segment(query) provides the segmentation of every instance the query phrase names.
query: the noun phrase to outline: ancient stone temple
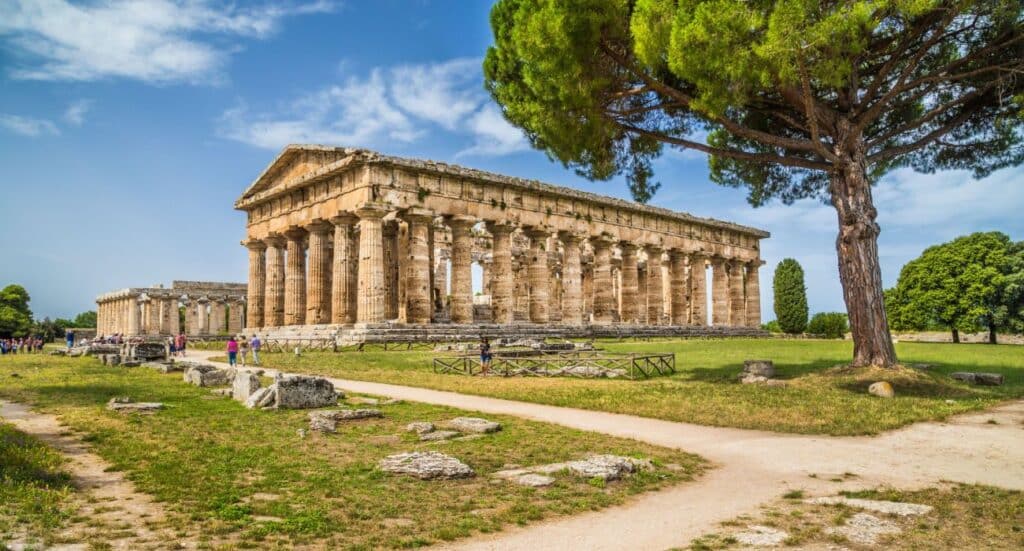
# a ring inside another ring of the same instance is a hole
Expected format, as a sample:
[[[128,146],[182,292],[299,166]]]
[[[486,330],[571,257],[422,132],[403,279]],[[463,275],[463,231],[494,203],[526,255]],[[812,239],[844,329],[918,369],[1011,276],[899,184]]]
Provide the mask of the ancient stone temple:
[[[128,288],[106,293],[97,297],[97,333],[101,335],[121,334],[129,336],[152,335],[175,335],[184,330],[188,336],[211,336],[233,334],[243,331],[247,288],[245,283],[174,281],[169,289],[161,285],[147,288]],[[182,326],[180,311],[184,307],[184,326]]]
[[[289,145],[236,201],[236,208],[246,212],[249,266],[246,328],[267,333],[287,327],[390,327],[486,324],[574,328],[587,327],[593,335],[608,327],[663,327],[669,335],[676,328],[713,327],[754,328],[760,325],[759,241],[769,236],[766,231],[548,184],[435,162],[392,157],[366,150],[308,145]]]

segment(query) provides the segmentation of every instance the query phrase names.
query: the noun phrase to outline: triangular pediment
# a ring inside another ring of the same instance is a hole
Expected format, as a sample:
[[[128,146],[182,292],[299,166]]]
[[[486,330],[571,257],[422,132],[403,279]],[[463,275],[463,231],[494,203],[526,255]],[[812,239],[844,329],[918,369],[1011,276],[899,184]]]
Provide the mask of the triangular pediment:
[[[246,190],[241,196],[240,201],[262,192],[286,185],[303,177],[331,163],[338,161],[351,154],[354,149],[348,148],[317,145],[305,145],[293,144],[287,146]]]

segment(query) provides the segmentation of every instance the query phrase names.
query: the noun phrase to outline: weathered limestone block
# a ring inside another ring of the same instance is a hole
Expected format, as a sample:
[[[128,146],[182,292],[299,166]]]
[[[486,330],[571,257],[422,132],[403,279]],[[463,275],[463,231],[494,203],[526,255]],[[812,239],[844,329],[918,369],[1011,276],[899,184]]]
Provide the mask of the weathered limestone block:
[[[546,487],[551,485],[556,481],[553,477],[537,474],[528,473],[511,479],[517,484],[529,487]]]
[[[344,410],[322,411],[311,412],[309,415],[310,423],[310,429],[322,432],[334,433],[337,429],[337,424],[342,421],[372,418],[382,418],[383,415],[381,411],[374,409],[357,409],[355,410]]]
[[[240,372],[236,374],[233,383],[232,398],[244,404],[253,393],[260,389],[261,385],[258,375],[246,372]]]
[[[261,388],[251,394],[245,402],[245,406],[251,409],[267,407],[270,407],[276,398],[276,384],[269,385],[271,386]]]
[[[201,387],[222,386],[232,384],[235,374],[235,369],[220,369],[211,365],[198,365],[187,369],[184,373],[183,378],[185,382]]]
[[[869,394],[883,398],[895,398],[895,393],[891,384],[885,381],[879,381],[870,385],[868,389]]]
[[[435,431],[435,424],[428,422],[413,422],[406,425],[405,430],[408,432],[414,432],[418,434],[423,434]]]
[[[565,468],[574,475],[586,478],[599,478],[606,481],[617,480],[628,474],[634,473],[641,469],[648,469],[652,467],[650,462],[627,457],[611,455],[595,455],[583,460],[566,462]]]
[[[455,431],[443,430],[438,431],[432,431],[419,434],[419,441],[438,441],[449,440],[460,436],[461,433]]]
[[[1003,385],[1004,379],[1003,375],[995,373],[971,372],[955,372],[950,375],[953,379],[978,385],[993,386]]]
[[[466,417],[458,417],[447,422],[445,425],[449,429],[464,433],[475,433],[479,434],[490,433],[500,431],[502,427],[500,423],[495,422],[480,418]]]
[[[162,343],[146,342],[136,344],[131,347],[132,356],[136,359],[141,360],[156,360],[166,358],[166,346]]]
[[[124,397],[114,397],[107,404],[107,409],[123,413],[152,413],[165,407],[162,403],[148,402],[136,402],[130,398]]]
[[[761,525],[748,525],[747,530],[733,534],[732,537],[739,543],[743,545],[755,547],[772,547],[780,545],[789,537],[788,533],[782,530]]]
[[[772,361],[768,360],[745,360],[744,362],[743,373],[767,378],[771,378],[775,376],[774,366]]]
[[[147,362],[141,365],[153,369],[158,372],[165,374],[184,370],[184,367],[180,364],[172,362]]]
[[[838,527],[830,527],[826,529],[826,533],[839,535],[851,542],[867,546],[873,546],[881,536],[901,533],[902,529],[896,523],[864,513],[857,513],[845,521],[843,525]]]
[[[473,477],[475,473],[472,468],[455,458],[439,452],[430,451],[405,453],[389,456],[380,461],[378,465],[383,471],[398,474],[406,474],[423,480],[444,479],[456,479]]]
[[[325,378],[294,375],[279,375],[275,381],[276,393],[275,407],[287,409],[305,409],[325,407],[335,405],[343,395],[335,390],[334,386]]]

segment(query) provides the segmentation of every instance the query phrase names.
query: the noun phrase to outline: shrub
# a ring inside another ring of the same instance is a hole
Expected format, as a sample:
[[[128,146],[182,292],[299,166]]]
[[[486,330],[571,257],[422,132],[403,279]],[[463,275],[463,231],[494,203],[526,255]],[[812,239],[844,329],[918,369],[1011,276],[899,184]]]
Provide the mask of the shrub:
[[[803,333],[807,327],[808,309],[804,279],[804,273],[799,263],[795,259],[788,258],[781,261],[775,271],[773,284],[774,292],[774,311],[780,327],[784,333],[795,334]]]
[[[822,312],[814,314],[807,326],[807,332],[812,335],[819,336],[826,338],[843,338],[848,328],[848,323],[847,314],[839,312]]]
[[[777,320],[772,320],[768,322],[763,324],[762,324],[761,328],[772,333],[782,333],[782,330]]]

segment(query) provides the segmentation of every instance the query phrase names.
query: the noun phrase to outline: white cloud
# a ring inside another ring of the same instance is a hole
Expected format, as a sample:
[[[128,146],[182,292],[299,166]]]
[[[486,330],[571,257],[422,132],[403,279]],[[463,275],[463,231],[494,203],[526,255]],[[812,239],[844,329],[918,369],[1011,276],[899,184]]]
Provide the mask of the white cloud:
[[[342,84],[332,85],[299,97],[274,113],[252,113],[244,103],[225,112],[219,122],[218,135],[262,148],[277,149],[287,144],[316,142],[352,146],[380,147],[395,142],[410,143],[428,134],[432,124],[456,136],[470,138],[471,144],[455,156],[488,156],[503,155],[526,149],[528,145],[521,131],[507,123],[483,92],[480,60],[462,58],[439,63],[401,66],[388,69],[375,67],[366,77],[351,76]]]
[[[85,120],[85,116],[92,106],[92,100],[85,99],[81,99],[73,102],[68,106],[63,115],[63,119],[69,124],[73,126],[81,126]]]
[[[0,127],[12,132],[25,136],[32,137],[36,137],[44,135],[59,135],[60,131],[56,125],[51,121],[44,119],[39,119],[8,114],[0,114]]]
[[[274,32],[283,18],[287,16],[332,11],[336,5],[323,0],[307,3],[266,4],[255,6],[215,3],[208,0],[104,0],[84,5],[73,4],[65,0],[14,0],[2,4],[0,22],[0,37],[8,42],[17,55],[10,71],[11,76],[18,79],[58,81],[89,81],[107,78],[130,78],[152,83],[184,82],[207,83],[219,81],[230,50],[238,48],[224,41],[231,38],[263,38]]]

